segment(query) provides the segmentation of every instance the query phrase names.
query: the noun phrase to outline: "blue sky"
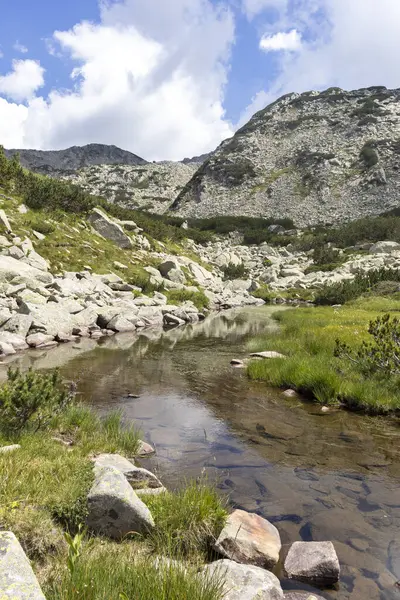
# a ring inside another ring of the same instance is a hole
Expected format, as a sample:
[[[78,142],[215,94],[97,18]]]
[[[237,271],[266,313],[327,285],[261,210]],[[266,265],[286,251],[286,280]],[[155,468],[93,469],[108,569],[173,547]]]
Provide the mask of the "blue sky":
[[[66,2],[51,0],[0,0],[2,19],[0,23],[0,143],[7,147],[59,148],[92,142],[113,143],[150,159],[177,159],[211,150],[258,110],[284,93],[320,89],[335,85],[348,89],[372,85],[400,86],[398,58],[400,51],[400,0],[297,0],[99,0],[70,0]]]

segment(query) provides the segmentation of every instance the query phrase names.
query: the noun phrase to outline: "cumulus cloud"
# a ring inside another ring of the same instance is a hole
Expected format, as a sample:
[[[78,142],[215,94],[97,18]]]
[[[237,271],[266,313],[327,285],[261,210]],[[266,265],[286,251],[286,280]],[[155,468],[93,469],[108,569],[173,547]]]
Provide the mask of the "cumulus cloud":
[[[28,100],[33,97],[34,93],[44,84],[44,70],[39,63],[30,59],[25,60],[14,60],[12,64],[12,71],[0,77],[0,93],[12,100],[19,101],[23,101]]]
[[[28,49],[27,47],[23,45],[17,40],[13,46],[14,50],[23,54],[24,54],[28,53]]]
[[[229,65],[230,48],[234,41],[234,21],[230,11],[216,5],[210,0],[171,0],[167,3],[159,0],[121,0],[117,2],[101,3],[100,24],[81,22],[68,31],[56,31],[50,44],[56,56],[62,55],[73,62],[70,90],[54,90],[45,98],[32,98],[27,107],[27,113],[12,145],[26,147],[57,148],[92,142],[113,143],[150,159],[179,159],[186,155],[202,153],[213,148],[223,139],[232,135],[232,127],[226,120],[222,103]],[[4,135],[0,111],[0,143]]]
[[[398,33],[398,24],[400,20],[400,2],[396,0],[382,0],[378,3],[373,0],[299,0],[291,16],[291,23],[302,36],[302,45],[297,53],[283,53],[279,60],[279,72],[253,99],[241,116],[240,123],[244,122],[255,112],[281,95],[294,91],[298,92],[335,86],[350,89],[379,85],[395,88],[400,86],[400,76],[398,68],[398,58],[400,51],[400,37]]]
[[[273,35],[264,35],[261,39],[259,44],[260,48],[266,52],[277,51],[297,51],[301,49],[302,39],[300,34],[295,28],[289,32],[279,32]]]

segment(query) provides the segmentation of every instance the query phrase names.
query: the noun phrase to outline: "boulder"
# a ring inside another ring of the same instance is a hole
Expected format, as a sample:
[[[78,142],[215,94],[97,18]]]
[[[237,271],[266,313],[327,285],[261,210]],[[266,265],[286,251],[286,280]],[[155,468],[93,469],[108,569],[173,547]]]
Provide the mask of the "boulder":
[[[0,331],[0,343],[4,343],[9,344],[13,347],[15,351],[19,351],[24,350],[30,348],[26,342],[24,337],[20,335],[5,331]]]
[[[96,231],[105,238],[111,241],[121,248],[128,249],[133,247],[132,241],[119,224],[112,220],[108,215],[96,207],[89,216],[88,220]]]
[[[276,358],[284,359],[287,357],[286,356],[280,353],[273,351],[265,351],[261,352],[257,352],[249,355],[253,358],[272,359],[278,359]]]
[[[25,257],[25,255],[21,248],[17,246],[11,246],[8,250],[7,254],[13,258],[17,260],[21,260],[20,259]]]
[[[35,576],[29,561],[17,539],[12,532],[0,531],[0,598],[3,600],[45,600],[45,597]]]
[[[135,468],[134,464],[123,456],[116,454],[101,454],[94,458],[94,464],[95,472],[102,468],[106,467],[115,468],[120,472],[127,478],[129,477],[129,473]]]
[[[49,344],[53,345],[57,345],[57,343],[54,339],[54,336],[41,333],[36,333],[27,336],[26,341],[29,346],[36,348],[44,347],[48,347]]]
[[[281,542],[278,530],[270,523],[265,519],[258,515],[240,510],[235,510],[228,518],[226,524],[216,542],[214,546],[215,550],[224,556],[234,561],[246,564],[250,564],[268,569],[273,569],[279,560],[279,555],[281,548]]]
[[[184,273],[179,268],[177,269],[171,269],[168,274],[167,277],[170,281],[175,282],[173,283],[183,284],[186,282],[186,278]]]
[[[158,266],[158,270],[162,277],[170,279],[169,278],[168,276],[171,270],[180,270],[180,266],[178,262],[178,261],[170,259],[165,261]]]
[[[3,228],[8,232],[11,232],[12,230],[10,223],[6,214],[4,210],[2,209],[0,209],[0,223]]]
[[[205,567],[202,572],[208,579],[219,578],[224,580],[223,590],[224,592],[223,600],[281,600],[284,598],[282,589],[279,581],[276,576],[270,572],[258,567],[254,566],[239,564],[233,561],[225,559],[213,562]]]
[[[16,277],[25,277],[36,280],[46,285],[50,285],[53,281],[53,276],[49,273],[43,270],[38,269],[21,260],[17,260],[9,256],[2,256],[0,258],[0,282],[9,281],[13,280]]]
[[[41,270],[46,272],[50,266],[45,259],[41,256],[33,249],[27,255],[22,258],[20,262],[24,263],[36,269]]]
[[[12,445],[4,446],[0,446],[0,453],[7,453],[12,452],[16,450],[21,448],[22,447],[18,444],[14,444]]]
[[[1,342],[0,340],[0,354],[1,356],[5,356],[12,355],[16,353],[16,351],[12,345],[6,342]]]
[[[107,329],[117,332],[131,332],[136,330],[135,324],[128,320],[122,315],[115,315],[107,324]]]
[[[158,270],[153,267],[149,266],[150,267],[145,267],[144,269],[150,276],[150,283],[153,285],[157,286],[162,284],[163,280],[163,278],[161,274]]]
[[[194,279],[198,285],[205,286],[209,284],[213,281],[214,277],[212,273],[200,265],[196,263],[189,263],[189,270]]]
[[[88,508],[87,525],[93,531],[111,538],[120,540],[129,533],[146,533],[154,528],[154,520],[149,510],[136,494],[122,473],[115,468],[103,467],[96,470],[94,483],[88,495]]]
[[[146,457],[155,453],[155,449],[149,444],[141,440],[139,440],[139,444],[138,449],[136,455],[140,457]]]
[[[2,331],[13,333],[25,338],[32,324],[32,318],[30,315],[20,314],[17,313],[12,316],[1,328]]]
[[[338,558],[332,542],[295,542],[291,547],[286,558],[284,568],[287,578],[322,587],[335,584],[339,580],[340,574],[340,567]]]
[[[396,242],[388,241],[383,241],[379,242],[375,243],[377,244],[372,245],[369,251],[372,254],[391,253],[395,251],[400,251],[400,244]]]
[[[165,325],[170,326],[180,326],[185,324],[185,320],[182,319],[175,315],[169,313],[165,313],[163,317],[164,323]]]

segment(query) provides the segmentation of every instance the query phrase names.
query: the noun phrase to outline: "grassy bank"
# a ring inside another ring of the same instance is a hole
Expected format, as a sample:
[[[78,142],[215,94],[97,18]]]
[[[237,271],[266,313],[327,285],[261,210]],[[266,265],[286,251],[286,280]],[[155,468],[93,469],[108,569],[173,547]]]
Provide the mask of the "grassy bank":
[[[396,315],[400,310],[400,301],[392,298],[372,297],[368,299],[361,298],[340,308],[326,307],[295,309],[277,313],[276,318],[282,326],[276,333],[257,337],[250,342],[249,347],[250,351],[275,350],[287,355],[286,361],[277,359],[251,362],[247,372],[252,379],[263,381],[272,386],[295,389],[306,396],[322,404],[345,403],[349,408],[362,410],[372,413],[386,413],[400,410],[400,376],[392,375],[379,371],[366,373],[360,365],[345,357],[335,357],[335,342],[337,338],[356,352],[363,341],[369,342],[368,326],[370,322],[386,313]]]
[[[85,523],[87,512],[87,495],[93,481],[92,457],[101,452],[118,453],[132,459],[138,451],[139,433],[135,428],[124,426],[122,414],[113,412],[103,418],[98,417],[92,410],[75,402],[68,394],[59,378],[31,372],[27,374],[11,374],[8,382],[0,388],[0,446],[17,443],[21,446],[18,450],[0,454],[0,528],[14,532],[31,561],[48,600],[76,598],[114,600],[158,598],[208,600],[220,598],[220,582],[201,580],[196,574],[196,566],[206,561],[211,543],[219,533],[226,518],[226,510],[216,491],[205,483],[189,483],[182,489],[146,499],[156,523],[154,531],[146,536],[131,535],[120,544],[86,534],[75,550],[64,536],[68,531],[73,537]],[[165,568],[157,568],[151,563],[157,555],[186,561],[187,570],[183,570],[173,563]],[[69,559],[73,550],[78,554],[72,569]]]

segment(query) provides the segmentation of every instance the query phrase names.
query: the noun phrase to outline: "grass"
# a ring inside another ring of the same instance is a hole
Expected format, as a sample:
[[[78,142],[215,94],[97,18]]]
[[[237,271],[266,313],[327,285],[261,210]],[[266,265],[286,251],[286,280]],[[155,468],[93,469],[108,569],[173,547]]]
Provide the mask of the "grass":
[[[163,293],[167,296],[169,304],[176,304],[178,305],[187,301],[192,301],[196,308],[200,311],[209,307],[209,300],[205,294],[201,291],[197,292],[193,292],[188,290],[164,290]]]
[[[356,366],[345,360],[334,357],[335,340],[339,339],[354,347],[358,347],[362,341],[370,338],[367,332],[370,321],[387,312],[400,312],[400,300],[376,297],[371,299],[361,298],[341,308],[321,307],[283,311],[275,316],[282,326],[277,332],[253,339],[248,346],[251,351],[274,350],[287,355],[286,361],[277,359],[253,362],[249,365],[248,372],[250,378],[266,382],[271,386],[295,389],[307,397],[323,404],[333,404],[342,403],[353,410],[361,410],[374,414],[382,414],[399,411],[400,407],[399,387],[400,380],[397,376],[389,378],[376,375],[365,378]]]
[[[220,581],[201,578],[196,570],[208,557],[212,543],[220,533],[227,515],[225,504],[214,489],[205,482],[189,483],[180,490],[145,498],[157,524],[155,530],[146,536],[133,536],[118,544],[104,538],[98,538],[86,535],[73,569],[67,559],[71,548],[64,535],[66,531],[75,534],[85,522],[87,514],[87,495],[94,479],[92,458],[100,452],[117,453],[131,458],[138,452],[139,432],[132,426],[124,426],[122,413],[112,412],[102,419],[89,408],[73,402],[36,432],[29,422],[17,433],[5,432],[0,422],[0,445],[19,443],[21,447],[12,453],[0,453],[0,529],[13,531],[30,559],[48,600],[80,598],[88,599],[123,600],[127,598],[182,600],[189,598],[197,600],[217,600],[222,597]],[[37,396],[31,375],[26,377],[25,404]],[[183,567],[171,562],[157,567],[153,562],[157,555],[186,561]]]
[[[43,586],[47,600],[74,600],[78,597],[82,600],[189,600],[220,600],[223,595],[221,581],[201,576],[194,567],[162,562],[158,565],[137,553],[136,546],[128,543],[118,544],[110,543],[103,545],[97,542],[89,547],[85,546],[72,576],[66,568],[57,569],[51,576],[50,580]]]

